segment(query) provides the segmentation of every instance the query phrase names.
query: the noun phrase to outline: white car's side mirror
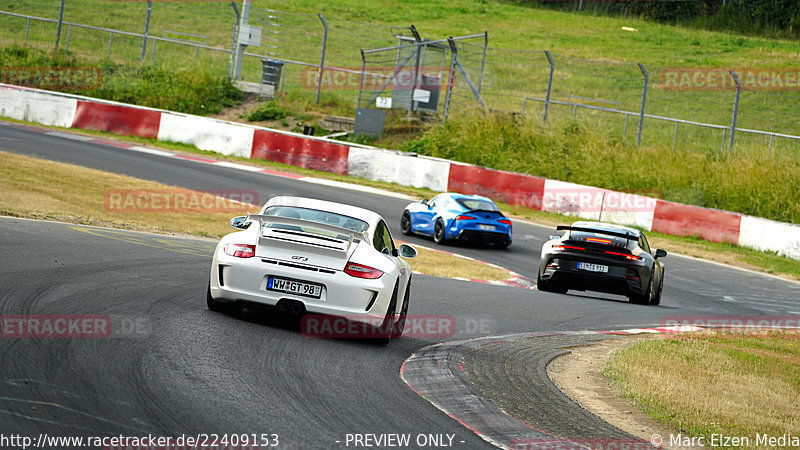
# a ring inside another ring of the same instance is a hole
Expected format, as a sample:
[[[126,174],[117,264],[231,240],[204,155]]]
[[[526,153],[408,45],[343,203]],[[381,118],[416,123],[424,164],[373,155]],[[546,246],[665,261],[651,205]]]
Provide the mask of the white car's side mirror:
[[[247,229],[249,226],[249,222],[245,222],[246,218],[246,216],[239,216],[232,219],[231,218],[230,224],[233,228],[242,229]]]

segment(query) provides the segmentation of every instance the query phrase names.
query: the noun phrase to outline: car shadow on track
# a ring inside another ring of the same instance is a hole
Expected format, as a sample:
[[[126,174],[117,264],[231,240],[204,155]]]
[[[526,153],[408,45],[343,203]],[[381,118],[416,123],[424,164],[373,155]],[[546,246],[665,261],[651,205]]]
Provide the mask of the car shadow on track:
[[[240,312],[224,314],[224,316],[252,324],[285,331],[293,334],[311,339],[330,341],[340,341],[346,343],[353,343],[370,347],[380,347],[388,345],[383,339],[373,337],[374,335],[359,335],[355,337],[333,337],[326,335],[318,336],[304,328],[304,317],[327,317],[333,320],[337,320],[339,316],[322,316],[308,313],[299,315],[280,311],[273,307],[261,306],[253,309],[246,307]],[[212,314],[223,314],[209,311]],[[427,345],[424,341],[419,341]]]
[[[627,297],[621,296],[610,296],[612,297],[594,295],[594,293],[584,293],[584,291],[571,291],[565,294],[559,294],[562,295],[567,295],[573,297],[581,298],[591,300],[598,300],[613,303],[620,303],[629,304],[633,306],[643,306],[652,307],[655,305],[646,305],[633,303],[629,301]],[[662,305],[656,305],[662,308],[675,308],[671,307]]]

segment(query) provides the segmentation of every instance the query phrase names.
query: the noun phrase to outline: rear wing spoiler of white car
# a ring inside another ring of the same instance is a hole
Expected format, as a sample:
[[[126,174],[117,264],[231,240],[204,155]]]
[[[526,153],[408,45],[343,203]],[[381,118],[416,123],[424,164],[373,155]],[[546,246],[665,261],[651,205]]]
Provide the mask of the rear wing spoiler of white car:
[[[259,232],[259,236],[264,236],[263,229],[265,225],[270,225],[274,224],[286,226],[301,227],[306,234],[320,234],[322,238],[329,239],[337,239],[332,236],[345,236],[348,242],[347,246],[340,250],[348,251],[354,241],[361,240],[368,241],[367,237],[365,233],[356,231],[350,229],[303,219],[279,216],[251,214],[248,213],[244,223],[258,221],[260,226]],[[278,230],[282,230],[281,228],[273,227],[269,227]]]

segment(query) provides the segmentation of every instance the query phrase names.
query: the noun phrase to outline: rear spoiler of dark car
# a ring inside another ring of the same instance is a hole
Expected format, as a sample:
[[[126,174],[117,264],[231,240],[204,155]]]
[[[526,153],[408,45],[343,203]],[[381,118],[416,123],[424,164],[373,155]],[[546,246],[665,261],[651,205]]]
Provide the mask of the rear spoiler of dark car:
[[[578,231],[582,232],[595,233],[609,236],[618,237],[630,240],[638,240],[639,236],[628,233],[620,232],[616,232],[589,228],[566,226],[557,226],[557,231],[565,230],[572,231]]]

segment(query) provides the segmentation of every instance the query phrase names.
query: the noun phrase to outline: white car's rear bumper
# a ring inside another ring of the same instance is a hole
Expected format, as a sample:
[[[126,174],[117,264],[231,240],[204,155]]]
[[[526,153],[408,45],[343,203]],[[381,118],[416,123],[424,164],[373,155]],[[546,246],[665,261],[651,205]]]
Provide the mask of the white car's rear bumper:
[[[246,258],[235,258],[218,251],[212,263],[210,282],[211,297],[221,301],[241,301],[274,306],[283,298],[302,302],[308,312],[321,314],[344,315],[357,321],[361,320],[373,322],[377,318],[383,318],[389,306],[396,280],[385,274],[377,279],[364,279],[351,276],[339,270],[324,270],[320,271],[304,269],[302,265],[291,263],[294,267],[278,263],[271,259],[258,257]],[[275,277],[322,285],[321,298],[316,298],[266,289],[269,277]]]

